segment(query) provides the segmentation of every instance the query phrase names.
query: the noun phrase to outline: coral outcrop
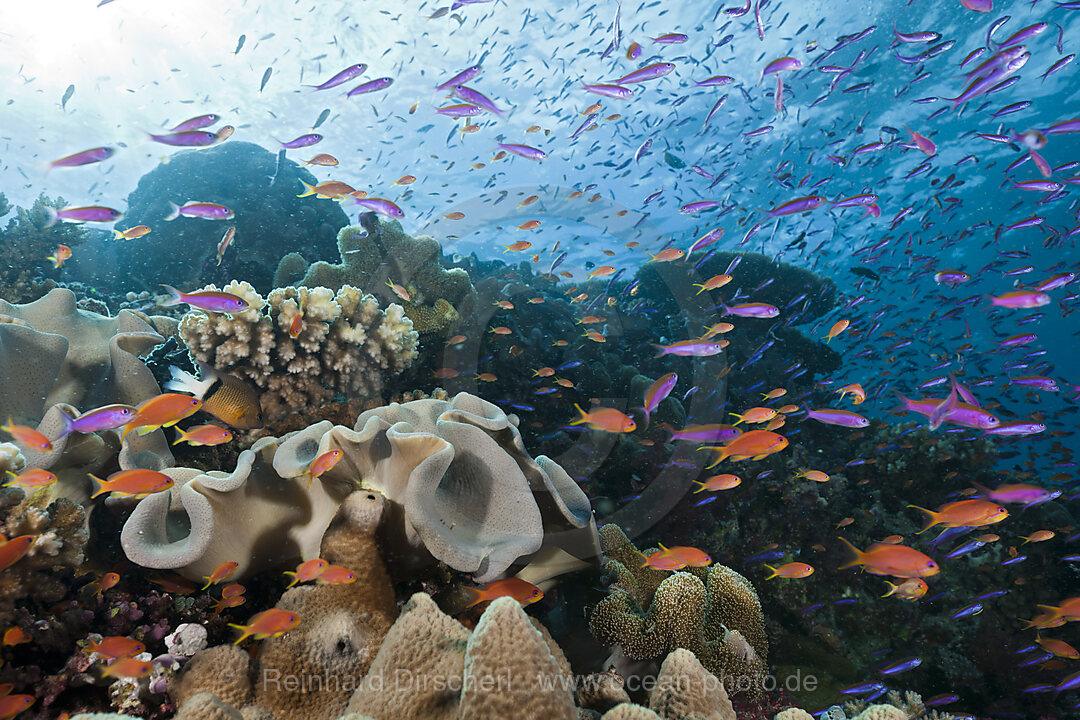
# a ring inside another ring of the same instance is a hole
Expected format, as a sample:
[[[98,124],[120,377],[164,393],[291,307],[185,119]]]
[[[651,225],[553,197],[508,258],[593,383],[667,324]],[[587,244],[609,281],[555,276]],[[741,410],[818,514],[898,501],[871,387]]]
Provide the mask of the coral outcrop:
[[[179,334],[195,358],[220,370],[250,381],[259,389],[264,418],[270,423],[296,411],[308,413],[342,395],[345,399],[381,397],[384,379],[407,368],[416,356],[418,336],[399,304],[391,304],[383,310],[375,297],[347,284],[334,291],[323,287],[288,287],[273,289],[265,299],[249,283],[233,281],[223,289],[245,299],[250,307],[231,316],[192,310],[181,319]]]
[[[338,229],[348,224],[348,217],[337,203],[311,196],[298,198],[305,191],[301,181],[314,185],[319,181],[307,170],[298,167],[283,150],[276,154],[252,143],[231,140],[213,147],[173,152],[166,161],[141,177],[137,186],[128,196],[125,217],[118,230],[145,224],[153,228],[152,232],[136,240],[94,243],[98,263],[79,265],[76,276],[87,282],[159,291],[158,283],[167,283],[186,291],[208,282],[222,284],[235,277],[247,278],[261,293],[271,290],[273,271],[281,257],[300,244],[313,260],[336,256],[334,240]],[[181,205],[188,201],[216,202],[236,212],[231,220],[215,221],[181,217],[166,223],[171,202]],[[235,239],[217,266],[216,246],[229,226],[236,226]]]
[[[209,574],[220,562],[238,560],[237,578],[271,564],[316,558],[324,533],[343,498],[359,486],[388,500],[386,559],[404,575],[437,559],[460,571],[473,573],[479,582],[497,578],[512,566],[525,566],[530,581],[540,583],[557,574],[585,566],[599,551],[588,499],[560,466],[544,456],[529,457],[512,418],[480,398],[463,392],[450,400],[424,399],[377,408],[359,415],[355,430],[323,421],[283,438],[261,438],[241,454],[232,473],[181,468],[163,470],[176,481],[172,490],[142,499],[125,524],[120,540],[129,559],[146,567],[174,569],[193,580]],[[343,451],[341,462],[314,481],[305,474],[313,459],[332,450]]]
[[[347,284],[362,288],[386,302],[401,302],[387,284],[388,280],[403,286],[411,297],[403,303],[406,315],[413,319],[419,332],[443,331],[458,321],[459,316],[472,312],[476,306],[476,295],[468,273],[461,269],[446,269],[439,261],[441,248],[436,240],[428,236],[412,237],[404,232],[398,221],[381,219],[371,212],[363,216],[361,225],[343,227],[338,234],[337,241],[341,261],[337,264],[320,261],[309,264],[298,253],[291,253],[282,258],[275,276],[275,285],[297,284],[309,286],[323,286],[335,289]]]
[[[61,197],[53,201],[41,194],[30,209],[16,208],[16,213],[0,232],[0,246],[3,250],[3,261],[0,265],[0,298],[12,303],[26,303],[37,299],[55,287],[55,280],[66,273],[66,269],[57,269],[45,258],[54,254],[59,244],[75,249],[89,236],[87,230],[81,226],[67,223],[57,223],[48,227],[50,209],[60,209],[67,205]],[[0,217],[8,212],[9,206],[6,198],[0,193]]]
[[[602,644],[620,646],[627,657],[638,660],[662,657],[677,648],[689,648],[709,671],[721,679],[730,692],[759,692],[766,667],[768,645],[760,602],[750,582],[726,566],[715,564],[707,568],[690,568],[682,572],[657,571],[642,565],[640,553],[616,525],[605,525],[600,530],[601,543],[609,561],[605,569],[610,580],[609,595],[597,604],[590,619],[590,630]]]
[[[57,288],[32,303],[16,305],[0,300],[0,417],[13,419],[18,423],[34,425],[49,438],[58,438],[63,427],[62,413],[72,416],[109,403],[136,404],[159,393],[159,385],[139,357],[165,340],[147,317],[126,310],[111,318],[77,308],[75,295],[67,289]],[[161,468],[173,463],[164,435],[158,431],[144,436],[130,434],[121,448],[119,432],[107,431],[93,435],[72,434],[54,443],[50,453],[23,450],[27,466],[48,468],[59,476],[58,491],[79,501],[87,499],[86,471],[100,468],[119,452],[121,467]],[[74,467],[71,479],[61,471]]]

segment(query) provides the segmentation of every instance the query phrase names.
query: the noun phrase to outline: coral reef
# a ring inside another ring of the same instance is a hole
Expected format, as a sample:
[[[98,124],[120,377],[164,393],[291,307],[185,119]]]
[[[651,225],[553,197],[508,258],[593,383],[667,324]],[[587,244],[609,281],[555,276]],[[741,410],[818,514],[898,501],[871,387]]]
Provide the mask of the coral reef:
[[[255,713],[257,708],[281,720],[303,717],[312,720],[329,720],[341,715],[360,677],[368,672],[376,653],[397,614],[393,591],[374,537],[384,512],[386,502],[374,492],[356,491],[343,502],[338,518],[322,540],[321,557],[354,570],[356,581],[339,585],[303,586],[286,591],[276,607],[297,613],[302,622],[295,630],[263,641],[257,662],[249,661],[247,654],[232,646],[220,646],[200,652],[170,683],[169,692],[177,703],[187,705],[204,693],[212,693],[215,700]],[[293,685],[303,681],[303,692]]]
[[[346,284],[335,292],[324,287],[278,287],[264,299],[249,283],[233,281],[223,289],[245,299],[250,307],[232,316],[191,311],[182,318],[178,332],[194,357],[220,370],[248,380],[259,388],[264,418],[271,423],[293,412],[312,411],[342,395],[347,398],[380,398],[385,377],[401,372],[416,358],[418,337],[400,305],[392,304],[382,311],[376,298]],[[289,330],[299,327],[295,339]],[[293,323],[302,307],[302,318]]]
[[[768,645],[760,603],[750,582],[731,569],[719,564],[706,568],[691,568],[682,572],[657,571],[642,565],[640,553],[617,526],[605,525],[599,530],[604,553],[610,558],[605,569],[611,579],[608,596],[597,604],[590,619],[590,629],[602,644],[620,646],[627,657],[638,660],[660,657],[679,647],[691,650],[708,670],[720,678],[731,692],[759,692],[765,671]]]
[[[308,265],[302,256],[294,252],[282,258],[274,277],[275,285],[298,284],[311,287],[323,286],[335,289],[351,284],[374,294],[384,302],[398,302],[399,298],[386,284],[388,280],[403,286],[411,297],[404,305],[406,315],[414,319],[418,332],[443,331],[458,321],[459,316],[476,311],[476,297],[469,275],[461,269],[447,269],[440,264],[440,247],[437,241],[427,236],[413,237],[405,233],[398,221],[381,219],[371,212],[363,216],[361,225],[343,227],[338,234],[337,243],[341,259],[339,265],[320,261]]]
[[[239,561],[238,578],[277,563],[317,557],[322,536],[342,499],[356,487],[379,493],[390,503],[386,559],[402,574],[430,564],[433,557],[458,570],[474,573],[480,582],[496,578],[513,565],[527,565],[529,581],[540,583],[558,573],[585,566],[598,552],[588,499],[558,465],[542,455],[533,460],[526,452],[511,417],[477,397],[462,393],[448,401],[427,399],[372,409],[357,417],[356,431],[324,421],[281,439],[263,437],[241,454],[232,473],[176,467],[163,470],[176,481],[172,490],[142,499],[126,522],[120,539],[129,559],[144,567],[171,568],[192,579],[206,576],[222,561]],[[331,450],[342,450],[342,460],[314,482],[305,474],[313,459]],[[168,519],[187,515],[179,526]]]
[[[1,488],[0,493],[0,513],[3,517],[0,532],[6,539],[28,534],[35,536],[25,555],[0,575],[0,626],[7,626],[11,623],[16,602],[27,597],[42,606],[58,602],[65,596],[73,574],[83,563],[88,534],[84,528],[85,512],[81,506],[65,498],[58,498],[49,502],[45,494],[24,495],[24,491],[14,488]]]
[[[78,266],[77,276],[86,282],[154,290],[163,282],[187,291],[207,282],[222,284],[235,277],[247,278],[261,293],[270,291],[273,270],[281,257],[300,244],[313,259],[334,258],[336,231],[348,223],[348,217],[336,203],[311,197],[297,198],[305,190],[300,182],[318,183],[312,174],[285,157],[285,151],[276,154],[254,144],[232,140],[213,147],[172,153],[167,160],[140,178],[137,188],[128,195],[126,215],[118,230],[146,223],[153,231],[137,240],[94,243],[98,263]],[[207,201],[225,205],[235,212],[233,219],[217,222],[182,217],[170,222],[163,221],[170,211],[169,201],[181,205],[188,201]],[[216,246],[229,225],[236,227],[235,239],[218,266],[216,262]]]
[[[73,292],[59,287],[32,303],[15,305],[0,300],[0,416],[35,426],[48,437],[57,438],[63,427],[62,414],[74,415],[110,403],[137,404],[161,391],[139,356],[165,340],[147,318],[125,310],[111,318],[77,308]],[[53,444],[53,450],[47,453],[25,450],[26,466],[48,468],[58,475],[59,482],[55,491],[79,501],[86,500],[88,487],[85,472],[101,468],[119,451],[120,466],[158,468],[172,464],[172,458],[162,432],[156,432],[141,436],[130,434],[122,447],[116,430],[92,435],[71,434]]]
[[[58,223],[48,227],[50,209],[61,209],[67,204],[61,197],[53,201],[41,194],[30,209],[16,208],[16,213],[0,232],[0,246],[3,250],[4,263],[0,263],[0,298],[11,303],[26,303],[36,300],[56,286],[56,280],[67,271],[54,268],[46,258],[55,253],[58,245],[62,244],[74,249],[86,240],[88,233],[81,225]],[[6,198],[0,193],[0,217],[6,214],[10,207]]]

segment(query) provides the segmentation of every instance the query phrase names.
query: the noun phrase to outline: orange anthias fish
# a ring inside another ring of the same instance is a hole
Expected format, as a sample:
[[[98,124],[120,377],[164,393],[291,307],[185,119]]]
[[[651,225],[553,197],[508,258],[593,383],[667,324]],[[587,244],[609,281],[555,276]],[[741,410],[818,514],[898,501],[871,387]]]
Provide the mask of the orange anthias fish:
[[[298,167],[304,167],[310,165],[326,166],[331,167],[336,166],[339,164],[337,159],[333,156],[328,154],[318,154]]]
[[[594,270],[587,274],[587,278],[591,279],[595,277],[605,277],[614,273],[617,270],[614,266],[605,265],[595,268]]]
[[[901,545],[878,543],[870,545],[865,552],[860,550],[843,538],[837,538],[852,551],[854,558],[837,569],[844,569],[856,566],[863,566],[867,572],[878,575],[886,575],[903,578],[913,578],[933,576],[940,572],[940,567],[932,558],[913,548]]]
[[[652,259],[648,262],[670,262],[678,260],[684,257],[685,253],[683,250],[676,248],[667,248],[656,254],[648,253]]]
[[[919,510],[927,515],[928,524],[919,531],[919,534],[939,524],[947,528],[964,527],[977,527],[1000,522],[1008,517],[1008,511],[996,503],[980,499],[970,499],[948,503],[942,506],[937,512],[913,505],[906,506]]]
[[[27,426],[19,425],[15,425],[9,416],[7,425],[0,426],[0,429],[12,435],[16,442],[38,452],[49,452],[53,449],[51,441],[44,435],[35,429]]]
[[[99,595],[117,585],[121,579],[119,574],[115,572],[106,572],[101,578],[98,584],[98,589],[95,593],[95,596]]]
[[[59,244],[54,254],[45,258],[47,260],[54,264],[54,269],[59,269],[66,261],[72,257],[72,250],[68,245]]]
[[[90,642],[88,650],[108,658],[117,658],[128,657],[140,654],[146,650],[145,645],[141,642],[125,636],[112,636],[103,638],[100,642]]]
[[[219,564],[212,572],[209,576],[204,576],[206,583],[200,590],[205,590],[213,584],[219,583],[227,579],[233,575],[239,566],[239,563],[234,561],[226,561]]]
[[[174,445],[185,442],[192,446],[215,446],[230,442],[233,438],[232,433],[228,430],[212,424],[193,426],[187,430],[177,428],[177,439],[172,443]]]
[[[928,590],[928,586],[926,582],[920,578],[909,578],[898,584],[896,584],[886,581],[890,591],[880,597],[887,597],[894,596],[901,599],[912,601],[916,601],[925,595]]]
[[[808,577],[813,574],[814,568],[808,564],[799,562],[790,562],[775,568],[767,564],[763,565],[773,573],[765,579],[770,580],[778,577],[792,579],[800,579]]]
[[[42,468],[29,468],[17,474],[9,470],[7,472],[13,479],[3,484],[4,487],[18,486],[25,488],[38,488],[50,485],[56,481],[56,475]]]
[[[0,536],[1,543],[0,544],[0,572],[10,567],[20,560],[26,553],[37,536],[32,535],[22,535],[6,540],[2,540],[3,536]]]
[[[1067,621],[1076,621],[1080,620],[1080,597],[1072,597],[1061,601],[1058,606],[1039,605],[1038,607],[1049,614],[1052,619],[1062,618]]]
[[[840,393],[840,397],[841,401],[847,394],[853,395],[853,404],[857,405],[862,403],[866,398],[865,392],[860,383],[852,383],[839,388],[835,391]]]
[[[701,284],[694,283],[693,286],[700,288],[696,294],[700,295],[702,293],[720,288],[727,284],[733,279],[731,275],[725,274],[718,274],[708,279],[705,283]]]
[[[6,695],[0,699],[0,720],[9,720],[25,710],[35,703],[35,697],[25,694],[17,694],[13,695]]]
[[[1043,638],[1040,634],[1036,639],[1037,644],[1045,650],[1055,656],[1073,660],[1080,659],[1080,653],[1072,646],[1068,643],[1058,639],[1048,638]]]
[[[411,302],[411,296],[407,289],[398,284],[395,284],[392,280],[388,279],[386,283],[387,285],[397,297],[406,302]]]
[[[697,493],[705,491],[713,492],[733,489],[741,484],[741,477],[731,474],[719,474],[711,477],[702,482],[700,481],[694,481],[699,487],[692,492]]]
[[[121,231],[114,229],[114,239],[137,239],[143,237],[152,231],[148,225],[138,225],[123,231]]]
[[[313,480],[320,477],[338,464],[343,457],[343,451],[336,449],[323,453],[314,459],[305,474],[309,477],[309,487]]]
[[[841,319],[833,324],[830,330],[824,337],[827,344],[836,337],[846,330],[850,326],[850,321],[846,319]]]
[[[699,549],[686,546],[679,546],[668,548],[658,543],[660,549],[647,555],[640,553],[646,558],[642,566],[657,570],[668,570],[673,571],[688,567],[706,567],[712,563],[711,557]]]
[[[228,626],[242,631],[242,635],[233,644],[238,644],[248,637],[253,637],[258,640],[280,635],[296,627],[300,621],[300,617],[296,613],[276,608],[272,608],[261,612],[252,617],[248,625],[229,624]]]
[[[743,414],[731,413],[729,414],[739,419],[733,424],[736,425],[745,422],[752,424],[767,422],[775,417],[776,413],[775,409],[764,407],[757,407],[747,410]]]
[[[339,585],[352,583],[357,579],[354,572],[340,565],[329,565],[317,576],[316,581],[321,584]]]
[[[544,597],[543,591],[535,585],[519,578],[512,577],[493,581],[482,588],[462,587],[470,594],[470,601],[466,608],[470,608],[480,604],[489,602],[501,597],[510,597],[516,600],[524,606],[537,602]]]
[[[162,473],[146,469],[134,469],[115,472],[110,475],[106,481],[92,474],[88,474],[91,479],[96,481],[101,485],[90,497],[95,498],[106,493],[114,493],[121,497],[144,497],[151,494],[167,490],[173,486],[172,478]]]
[[[176,393],[163,393],[147,400],[137,406],[135,418],[126,425],[121,438],[123,440],[130,431],[137,430],[138,435],[145,435],[161,427],[170,427],[199,410],[201,406],[201,401],[189,395]]]
[[[707,467],[712,467],[729,458],[735,461],[751,458],[758,460],[779,452],[786,448],[788,444],[787,438],[774,432],[763,430],[752,430],[737,437],[724,446],[707,446],[701,449],[713,450],[717,451],[717,456],[713,463]]]
[[[636,428],[636,422],[624,413],[614,408],[599,408],[587,412],[575,403],[574,407],[581,413],[581,418],[571,421],[570,425],[577,425],[586,424],[592,429],[606,432],[619,433],[626,433],[633,432]]]
[[[6,646],[13,646],[32,641],[33,636],[16,626],[8,629],[3,633],[3,644]]]
[[[103,671],[103,676],[107,677],[124,678],[139,678],[148,676],[152,670],[152,665],[150,662],[139,660],[133,657],[122,657],[110,663]]]
[[[305,561],[298,565],[296,571],[287,571],[282,574],[292,576],[292,580],[286,589],[290,588],[298,584],[315,580],[329,565],[328,561],[321,558],[313,558],[313,559]]]

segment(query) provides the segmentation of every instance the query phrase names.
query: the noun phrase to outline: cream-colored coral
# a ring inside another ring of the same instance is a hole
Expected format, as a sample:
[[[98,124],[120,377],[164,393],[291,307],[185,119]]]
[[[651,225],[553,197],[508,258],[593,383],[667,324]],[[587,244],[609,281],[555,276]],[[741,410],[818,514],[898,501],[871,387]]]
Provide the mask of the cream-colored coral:
[[[640,554],[617,526],[605,525],[599,532],[603,549],[610,559],[606,568],[610,580],[609,595],[597,604],[590,619],[590,628],[594,636],[604,644],[621,646],[626,655],[633,659],[644,660],[663,656],[677,648],[690,649],[707,670],[722,679],[729,693],[749,691],[753,694],[759,692],[765,671],[768,646],[760,603],[751,583],[733,570],[718,564],[705,568],[690,568],[682,572],[657,571],[642,566]]]
[[[211,693],[223,702],[238,708],[249,704],[254,696],[252,685],[253,671],[249,654],[236,645],[223,645],[206,649],[194,655],[184,666],[180,672],[170,677],[168,683],[169,696],[177,706],[183,705],[190,699],[201,694]]]
[[[250,307],[232,315],[191,311],[180,320],[179,334],[196,359],[249,381],[261,389],[263,415],[271,421],[300,409],[329,403],[339,393],[349,399],[381,396],[384,376],[400,372],[416,358],[418,337],[400,305],[390,304],[384,311],[375,297],[347,284],[336,292],[323,287],[287,287],[274,289],[265,299],[247,282],[233,281],[223,289],[246,300]],[[302,307],[302,319],[295,338],[289,333]]]
[[[780,712],[775,715],[774,720],[814,720],[813,715],[802,709],[797,707],[791,707]]]
[[[25,458],[18,447],[11,443],[0,443],[0,476],[7,477],[7,472],[19,473],[25,468],[26,462]]]
[[[243,716],[238,710],[211,693],[205,692],[194,695],[180,706],[173,720],[242,720]]]
[[[661,720],[660,716],[651,710],[636,704],[625,703],[617,706],[606,713],[602,716],[602,720]]]
[[[678,649],[668,655],[663,663],[654,688],[651,693],[649,707],[666,720],[682,720],[690,717],[702,720],[736,720],[736,716],[724,687],[716,676],[708,672],[690,650]]]
[[[852,720],[910,720],[908,714],[901,709],[888,704],[879,704],[870,706],[865,709],[857,716]]]

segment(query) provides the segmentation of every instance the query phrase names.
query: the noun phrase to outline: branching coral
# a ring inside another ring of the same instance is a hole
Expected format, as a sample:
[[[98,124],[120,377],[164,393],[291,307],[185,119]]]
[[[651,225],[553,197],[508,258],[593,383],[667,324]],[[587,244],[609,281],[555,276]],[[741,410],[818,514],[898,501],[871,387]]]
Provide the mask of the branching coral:
[[[250,380],[260,389],[263,414],[270,422],[302,409],[327,404],[340,394],[348,398],[381,396],[384,378],[409,366],[417,354],[418,336],[400,305],[392,304],[382,311],[375,297],[345,284],[336,293],[324,287],[278,287],[264,299],[249,283],[233,281],[223,289],[245,299],[250,307],[232,316],[191,311],[182,318],[179,333],[195,358],[225,372]],[[293,339],[289,330],[298,327],[299,334]],[[302,306],[301,322],[293,323]]]
[[[616,525],[606,525],[600,529],[601,544],[610,559],[606,568],[611,580],[609,595],[597,605],[590,620],[590,628],[597,639],[606,645],[620,645],[627,657],[643,660],[662,656],[679,647],[691,650],[708,670],[719,677],[732,692],[759,690],[764,673],[768,646],[761,607],[755,591],[748,581],[730,568],[717,564],[707,568],[692,568],[685,572],[656,571],[642,565],[642,556]]]
[[[323,286],[335,289],[347,284],[362,288],[386,302],[395,302],[399,299],[385,283],[390,280],[406,288],[412,298],[406,304],[406,314],[418,321],[417,328],[420,332],[440,330],[457,321],[458,313],[467,314],[476,308],[476,294],[468,274],[462,269],[446,269],[439,263],[440,247],[437,241],[428,236],[413,237],[405,233],[397,221],[383,221],[373,214],[365,214],[360,225],[343,227],[338,234],[337,241],[341,257],[340,265],[318,261],[308,266],[300,255],[293,252],[281,259],[275,278],[275,285],[300,284],[308,286]]]
[[[60,274],[46,258],[54,253],[61,243],[73,249],[85,240],[88,233],[83,227],[65,223],[57,223],[48,228],[49,208],[59,209],[67,205],[62,198],[51,200],[41,195],[30,209],[17,208],[15,216],[8,221],[6,226],[0,233],[0,245],[3,249],[3,261],[0,265],[0,298],[13,303],[23,303],[35,300],[56,286],[55,280]],[[7,200],[0,194],[0,204],[3,210],[1,216],[7,213]]]

